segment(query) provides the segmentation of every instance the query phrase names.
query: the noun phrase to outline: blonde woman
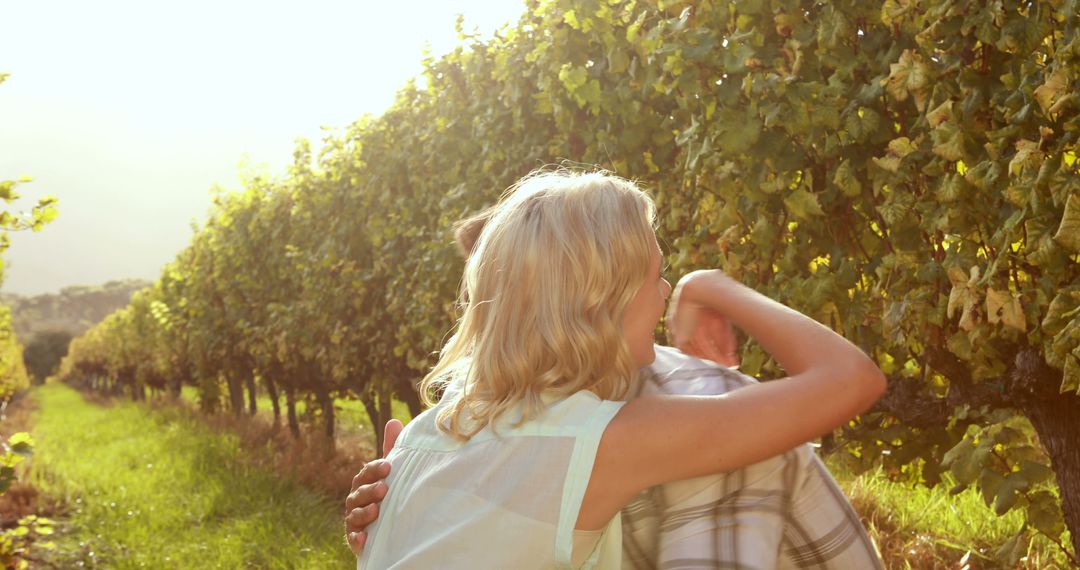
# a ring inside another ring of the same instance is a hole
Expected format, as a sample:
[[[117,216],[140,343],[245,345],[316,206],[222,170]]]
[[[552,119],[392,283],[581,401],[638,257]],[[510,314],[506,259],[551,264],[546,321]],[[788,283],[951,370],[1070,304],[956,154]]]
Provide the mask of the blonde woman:
[[[653,334],[672,288],[660,275],[660,253],[653,228],[654,207],[650,199],[631,182],[605,174],[554,172],[528,176],[509,191],[492,213],[466,266],[465,285],[469,300],[457,329],[421,386],[426,394],[443,391],[441,400],[406,427],[389,458],[392,467],[378,522],[370,528],[359,568],[617,568],[620,563],[619,509],[643,489],[661,483],[731,470],[768,458],[832,430],[872,404],[885,388],[883,375],[861,351],[825,327],[742,286],[715,270],[690,273],[676,286],[667,323],[679,347],[696,337],[703,315],[720,314],[745,330],[782,364],[790,377],[717,396],[655,396],[624,402],[638,369],[654,361]],[[714,437],[739,430],[739,439]]]

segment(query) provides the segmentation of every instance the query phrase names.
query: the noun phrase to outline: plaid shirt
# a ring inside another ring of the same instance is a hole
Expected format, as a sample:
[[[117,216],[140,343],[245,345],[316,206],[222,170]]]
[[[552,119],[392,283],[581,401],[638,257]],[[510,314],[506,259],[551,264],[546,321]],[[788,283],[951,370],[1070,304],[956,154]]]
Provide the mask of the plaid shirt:
[[[669,483],[648,489],[623,509],[623,568],[633,570],[715,569],[732,570],[802,569],[883,569],[876,547],[849,502],[809,444],[804,444],[783,454],[729,473]],[[757,382],[743,373],[683,354],[672,348],[656,346],[656,360],[643,375],[638,395],[659,394],[715,395]]]

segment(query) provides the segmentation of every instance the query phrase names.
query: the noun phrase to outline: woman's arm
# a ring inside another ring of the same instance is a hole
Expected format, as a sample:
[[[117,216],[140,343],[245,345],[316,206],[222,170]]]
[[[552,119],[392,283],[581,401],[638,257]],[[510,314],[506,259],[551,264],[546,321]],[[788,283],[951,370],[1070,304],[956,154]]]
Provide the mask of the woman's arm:
[[[636,492],[655,484],[733,470],[765,459],[832,431],[872,405],[886,389],[882,372],[860,349],[821,324],[742,285],[718,271],[698,271],[681,280],[672,297],[669,321],[677,347],[691,339],[699,312],[712,309],[730,319],[764,347],[790,375],[783,379],[750,386],[719,396],[678,396],[638,398],[626,404],[609,424],[601,440],[591,480],[582,506],[578,529],[601,528]]]

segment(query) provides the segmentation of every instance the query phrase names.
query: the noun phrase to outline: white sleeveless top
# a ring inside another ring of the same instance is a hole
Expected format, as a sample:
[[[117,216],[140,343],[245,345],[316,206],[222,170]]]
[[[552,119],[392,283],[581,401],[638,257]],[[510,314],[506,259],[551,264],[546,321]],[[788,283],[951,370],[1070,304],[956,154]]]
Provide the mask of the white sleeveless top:
[[[549,408],[538,417],[516,428],[510,427],[521,411],[513,410],[498,420],[494,429],[486,428],[462,444],[437,429],[434,416],[450,399],[450,389],[441,403],[417,416],[403,431],[389,456],[391,471],[387,481],[390,490],[381,504],[378,521],[370,527],[368,539],[357,566],[358,570],[409,569],[615,569],[621,566],[621,518],[618,514],[599,532],[573,530],[592,471],[598,443],[608,423],[625,402],[606,401],[585,390],[564,399],[544,398]]]

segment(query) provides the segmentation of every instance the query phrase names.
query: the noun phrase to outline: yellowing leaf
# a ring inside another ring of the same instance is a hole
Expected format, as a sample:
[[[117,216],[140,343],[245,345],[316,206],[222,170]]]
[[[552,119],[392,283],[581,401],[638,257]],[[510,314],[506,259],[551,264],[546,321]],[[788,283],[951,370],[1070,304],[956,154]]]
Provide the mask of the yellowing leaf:
[[[903,158],[915,151],[918,147],[907,137],[900,137],[889,141],[886,156],[882,157],[876,157],[872,160],[880,167],[891,172],[897,172],[901,163]]]
[[[950,292],[947,308],[947,316],[950,320],[953,318],[956,308],[961,307],[966,299],[967,292],[966,287],[960,286],[954,286]]]
[[[1022,139],[1015,142],[1015,146],[1017,151],[1013,158],[1009,164],[1009,173],[1014,176],[1018,176],[1024,168],[1037,168],[1044,158],[1044,153],[1039,148],[1039,142]]]
[[[958,267],[954,266],[948,268],[947,275],[950,281],[954,286],[964,284],[966,284],[969,279],[968,273]]]
[[[1012,297],[1009,302],[1004,305],[1001,318],[1004,325],[1018,330],[1022,332],[1026,332],[1026,320],[1019,297]]]
[[[963,132],[952,123],[946,122],[941,124],[930,133],[934,144],[932,149],[934,153],[950,161],[961,161],[964,157]]]
[[[953,101],[950,99],[942,103],[937,107],[926,114],[927,121],[931,128],[935,128],[948,120],[952,114]]]
[[[903,158],[917,150],[917,146],[907,137],[900,137],[890,141],[888,145],[889,153]]]
[[[872,159],[875,164],[881,168],[890,172],[896,173],[898,171],[901,161],[900,157],[887,155],[884,157],[875,157]]]
[[[1005,191],[1005,195],[1008,202],[1016,207],[1021,208],[1029,202],[1032,189],[1028,181],[1019,181],[1015,184],[1010,184]]]
[[[1033,94],[1042,109],[1046,112],[1052,106],[1062,92],[1067,88],[1069,81],[1067,76],[1062,69],[1059,68],[1048,78],[1044,84],[1034,90]]]
[[[923,111],[929,95],[929,84],[931,71],[928,65],[923,61],[922,56],[910,49],[906,49],[901,55],[898,62],[890,65],[890,74],[886,80],[886,88],[890,95],[898,102],[906,100],[909,95],[914,96],[918,111]]]
[[[1060,97],[1059,97],[1055,103],[1048,109],[1048,113],[1054,115],[1058,114],[1065,110],[1070,105],[1080,108],[1080,97],[1075,93],[1069,93]]]
[[[975,288],[975,283],[979,280],[980,270],[977,266],[973,266],[969,274],[965,274],[961,269],[954,267],[948,269],[948,275],[953,287],[950,293],[946,312],[947,318],[953,318],[957,308],[961,308],[961,319],[958,325],[965,331],[973,330],[975,326],[974,315],[974,307],[978,300],[978,295]]]
[[[1065,210],[1057,231],[1053,237],[1054,241],[1063,247],[1075,253],[1080,252],[1080,196],[1073,194],[1068,197],[1065,206]]]
[[[986,296],[986,307],[988,322],[995,324],[1001,320],[1000,313],[1001,309],[1009,300],[1009,296],[1004,293],[996,291],[992,288],[988,288]]]
[[[974,295],[970,294],[965,299],[960,321],[958,322],[959,327],[965,331],[972,331],[975,327],[974,307],[977,300]]]
[[[995,324],[999,322],[1022,332],[1026,332],[1026,321],[1020,299],[1005,292],[1000,292],[988,287],[986,297],[986,309],[988,322]]]

